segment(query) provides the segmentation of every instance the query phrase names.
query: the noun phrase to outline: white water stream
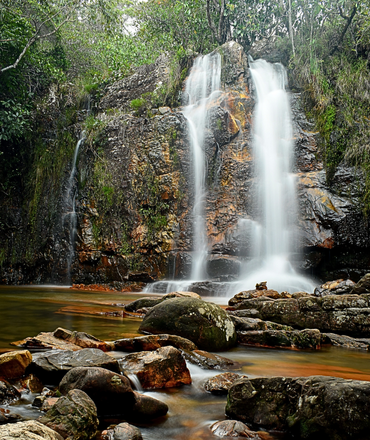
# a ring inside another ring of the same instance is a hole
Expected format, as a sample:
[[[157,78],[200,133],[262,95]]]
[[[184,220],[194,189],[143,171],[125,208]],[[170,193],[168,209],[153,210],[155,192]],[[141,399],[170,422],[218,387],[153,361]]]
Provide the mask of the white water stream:
[[[73,262],[75,250],[75,242],[77,231],[76,197],[77,195],[77,185],[76,181],[77,173],[77,161],[79,150],[85,139],[85,132],[82,130],[74,152],[71,171],[68,181],[64,199],[64,205],[66,210],[63,216],[63,224],[67,224],[69,231],[69,238],[67,258],[67,283],[71,284],[71,266]]]
[[[185,105],[183,113],[187,121],[189,142],[191,156],[194,202],[192,215],[193,223],[193,248],[190,280],[159,282],[165,286],[167,293],[174,291],[187,291],[192,283],[207,279],[207,273],[206,269],[208,250],[206,223],[205,205],[207,192],[206,185],[207,163],[205,149],[205,141],[207,125],[209,121],[207,107],[218,95],[221,83],[221,56],[218,52],[197,57],[194,63],[189,76],[186,81],[184,97]],[[152,289],[153,285],[149,285],[143,290],[149,293]]]
[[[190,74],[186,82],[185,97],[187,104],[183,113],[187,120],[188,126],[188,132],[192,157],[194,192],[193,225],[193,251],[191,277],[192,281],[199,281],[207,278],[206,267],[207,255],[208,251],[205,212],[206,188],[206,168],[205,145],[206,125],[208,121],[207,106],[214,98],[215,94],[220,88],[221,66],[221,56],[217,53],[201,56],[196,59]]]
[[[241,280],[236,285],[234,291],[254,288],[256,282],[267,281],[268,287],[281,291],[304,291],[313,292],[314,286],[310,280],[296,273],[291,264],[291,258],[294,252],[297,256],[298,243],[297,224],[298,219],[295,178],[291,171],[294,157],[294,149],[291,113],[289,96],[285,89],[287,82],[287,77],[285,69],[281,64],[271,64],[263,60],[250,61],[250,71],[256,91],[257,102],[254,115],[253,146],[257,184],[257,220],[245,220],[244,229],[249,231],[251,246],[250,255],[252,260],[242,268]]]

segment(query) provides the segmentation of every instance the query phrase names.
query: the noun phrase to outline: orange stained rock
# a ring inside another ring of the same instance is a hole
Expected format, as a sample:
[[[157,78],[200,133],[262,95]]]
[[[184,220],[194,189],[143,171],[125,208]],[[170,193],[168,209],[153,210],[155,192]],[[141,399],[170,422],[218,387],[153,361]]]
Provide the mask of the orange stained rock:
[[[327,249],[333,249],[335,245],[335,242],[333,238],[331,237],[326,239],[323,242],[318,244],[318,246]]]
[[[239,131],[239,127],[233,115],[231,113],[230,116],[228,119],[228,128],[229,132],[233,135],[236,135]]]
[[[249,161],[253,158],[252,157],[249,150],[246,148],[242,149],[244,150],[240,150],[236,152],[232,152],[232,158],[238,162],[240,163],[244,162]]]

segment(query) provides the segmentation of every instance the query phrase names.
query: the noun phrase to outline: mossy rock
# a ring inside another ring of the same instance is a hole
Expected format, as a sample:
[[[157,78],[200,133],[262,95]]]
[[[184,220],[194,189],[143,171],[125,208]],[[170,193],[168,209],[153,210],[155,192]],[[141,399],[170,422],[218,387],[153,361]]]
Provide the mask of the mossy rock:
[[[191,298],[175,298],[163,302],[157,305],[150,310],[145,317],[139,329],[140,332],[157,334],[164,333],[172,334],[184,337],[192,341],[201,349],[209,351],[220,351],[229,349],[236,345],[236,334],[234,324],[226,312],[220,307],[214,304],[199,299]]]

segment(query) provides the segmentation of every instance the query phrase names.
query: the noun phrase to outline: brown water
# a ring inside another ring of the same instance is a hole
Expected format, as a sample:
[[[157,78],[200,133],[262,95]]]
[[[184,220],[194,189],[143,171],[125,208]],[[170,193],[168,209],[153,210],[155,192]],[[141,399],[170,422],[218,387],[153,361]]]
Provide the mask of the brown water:
[[[59,326],[73,330],[84,331],[104,340],[112,340],[128,335],[136,335],[140,319],[127,317],[114,317],[107,314],[118,311],[122,313],[122,306],[116,305],[127,303],[141,296],[148,296],[148,294],[133,294],[110,292],[75,291],[66,288],[38,287],[0,287],[0,350],[5,351],[16,348],[9,343],[44,331],[52,331]],[[366,352],[336,348],[325,348],[319,351],[301,351],[255,348],[239,346],[234,349],[220,354],[242,363],[242,373],[250,377],[263,376],[299,376],[324,375],[363,380],[370,380],[370,354]],[[227,397],[217,397],[203,392],[203,384],[206,379],[220,373],[221,371],[207,371],[189,365],[193,382],[190,386],[147,393],[167,403],[169,407],[169,415],[155,425],[140,426],[144,440],[215,440],[208,428],[212,423],[225,418],[224,411]],[[37,418],[40,413],[31,407],[33,395],[24,395],[25,400],[19,405],[7,408],[28,418]]]

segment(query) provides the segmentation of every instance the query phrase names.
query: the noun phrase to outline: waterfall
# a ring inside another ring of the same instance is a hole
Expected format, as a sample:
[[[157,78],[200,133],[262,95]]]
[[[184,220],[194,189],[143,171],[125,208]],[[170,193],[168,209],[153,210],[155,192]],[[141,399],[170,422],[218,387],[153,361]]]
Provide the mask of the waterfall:
[[[167,293],[178,290],[183,291],[191,289],[192,283],[206,279],[207,275],[206,267],[208,251],[205,208],[206,198],[206,185],[207,163],[205,151],[205,143],[208,120],[207,107],[218,95],[221,83],[221,57],[219,53],[215,52],[207,55],[197,57],[185,85],[183,113],[187,121],[188,134],[191,157],[194,202],[192,215],[193,223],[193,247],[190,279],[181,281],[172,280],[159,282],[146,286],[144,292],[158,291]]]
[[[294,175],[292,173],[292,165],[294,157],[292,125],[289,95],[286,91],[287,77],[285,69],[281,64],[271,64],[263,60],[250,61],[250,71],[255,88],[257,101],[254,116],[253,141],[253,147],[255,162],[255,175],[257,186],[257,220],[249,220],[249,230],[251,246],[251,261],[244,266],[241,281],[237,288],[250,289],[254,288],[256,282],[267,281],[268,287],[278,290],[296,291],[300,290],[313,291],[313,284],[307,279],[297,274],[292,267],[290,259],[297,247],[297,204]]]
[[[240,232],[249,235],[249,261],[241,265],[241,274],[238,281],[227,283],[212,282],[213,295],[233,295],[243,290],[255,288],[256,283],[266,281],[269,288],[288,292],[302,291],[313,292],[314,284],[308,279],[296,273],[291,263],[292,256],[297,254],[297,203],[294,176],[292,172],[294,155],[293,133],[289,95],[286,91],[287,79],[285,68],[280,64],[270,64],[263,60],[250,61],[250,70],[256,93],[256,102],[253,127],[253,147],[255,163],[256,201],[254,218],[239,219]],[[193,170],[193,192],[194,196],[193,219],[193,255],[190,280],[176,281],[160,281],[146,287],[145,292],[171,292],[177,290],[192,290],[197,283],[207,279],[206,265],[208,252],[205,208],[207,163],[205,149],[208,122],[207,111],[208,105],[219,95],[221,70],[221,58],[218,53],[196,58],[185,87],[185,99],[183,113],[187,120],[189,141]]]
[[[189,140],[192,158],[194,197],[193,218],[193,253],[191,274],[191,278],[194,282],[207,278],[206,267],[207,255],[208,251],[205,212],[206,190],[206,169],[205,142],[207,119],[207,106],[214,97],[216,92],[220,89],[221,65],[221,56],[217,53],[213,53],[205,56],[199,56],[195,61],[190,74],[186,82],[185,91],[185,99],[187,103],[183,113],[187,120]]]
[[[77,159],[79,150],[85,139],[85,133],[83,130],[76,145],[73,157],[71,172],[67,184],[63,205],[65,208],[65,212],[63,216],[63,225],[67,224],[69,231],[69,238],[67,254],[67,282],[71,285],[71,266],[73,262],[75,250],[75,242],[77,231],[76,197],[77,195],[77,184],[76,180],[77,176]]]

